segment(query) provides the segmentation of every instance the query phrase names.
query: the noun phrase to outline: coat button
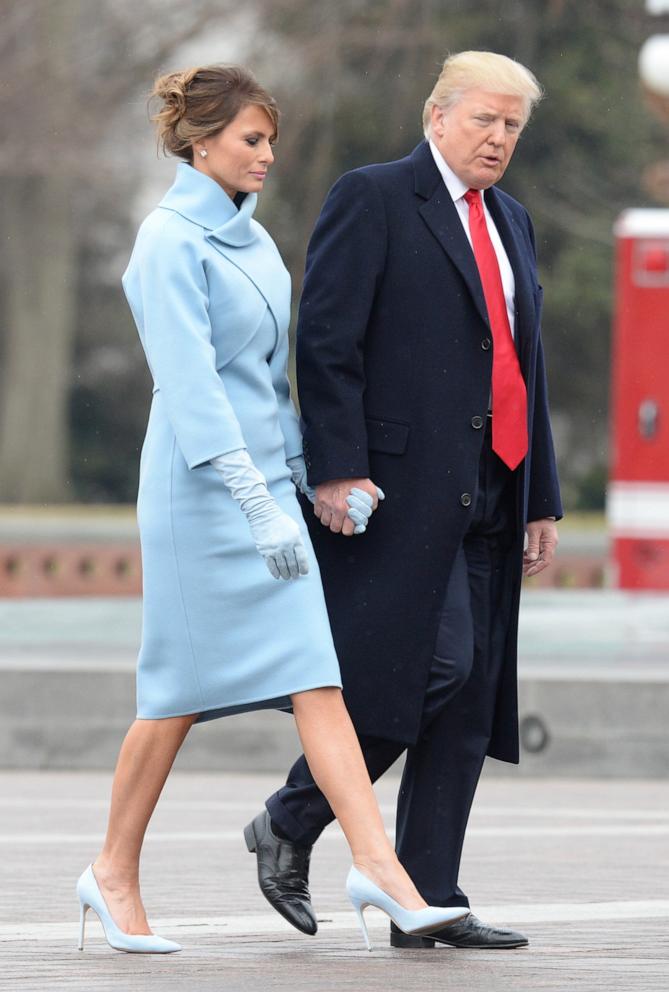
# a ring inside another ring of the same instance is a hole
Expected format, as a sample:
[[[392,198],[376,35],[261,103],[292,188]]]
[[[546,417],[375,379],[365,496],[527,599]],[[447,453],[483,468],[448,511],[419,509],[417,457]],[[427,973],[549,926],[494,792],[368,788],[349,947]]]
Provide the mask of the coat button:
[[[491,339],[488,336],[481,341],[481,349],[485,351],[490,350],[492,343]]]
[[[472,504],[472,499],[471,494],[467,493],[463,493],[460,498],[461,503],[464,507],[468,507]]]
[[[471,419],[471,426],[477,430],[482,428],[484,422],[482,417],[477,415]]]

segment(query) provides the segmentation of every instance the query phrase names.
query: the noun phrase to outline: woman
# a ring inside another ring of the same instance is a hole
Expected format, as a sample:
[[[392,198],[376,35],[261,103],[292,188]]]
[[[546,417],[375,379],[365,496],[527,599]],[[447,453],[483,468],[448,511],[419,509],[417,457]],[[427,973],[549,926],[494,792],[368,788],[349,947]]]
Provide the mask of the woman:
[[[274,101],[242,67],[212,66],[161,76],[153,89],[162,106],[155,117],[163,150],[182,159],[173,187],[141,226],[123,283],[154,381],[154,394],[141,461],[138,509],[144,572],[144,619],[137,679],[138,714],[122,745],[114,779],[108,831],[102,852],[79,880],[82,949],[86,909],[97,911],[111,946],[128,951],[174,952],[180,945],[151,934],[139,891],[139,858],[146,827],[177,752],[192,724],[253,709],[291,707],[312,773],[334,809],[351,848],[353,863],[347,886],[368,944],[362,910],[367,903],[384,908],[401,928],[418,932],[462,917],[464,910],[427,907],[398,861],[384,829],[356,737],[342,699],[339,670],[330,633],[318,569],[296,497],[295,484],[307,491],[299,423],[291,402],[286,371],[290,293],[289,276],[269,235],[252,217],[272,159],[279,115]],[[372,509],[359,503],[356,521],[361,528]]]

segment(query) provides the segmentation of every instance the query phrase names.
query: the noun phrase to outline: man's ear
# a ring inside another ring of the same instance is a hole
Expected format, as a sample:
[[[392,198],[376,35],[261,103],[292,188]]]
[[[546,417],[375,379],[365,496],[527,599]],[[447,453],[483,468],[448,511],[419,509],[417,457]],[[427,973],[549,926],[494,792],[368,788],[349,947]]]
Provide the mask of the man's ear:
[[[431,108],[431,121],[432,133],[439,138],[443,138],[445,124],[444,126],[445,111],[440,107],[433,105]]]

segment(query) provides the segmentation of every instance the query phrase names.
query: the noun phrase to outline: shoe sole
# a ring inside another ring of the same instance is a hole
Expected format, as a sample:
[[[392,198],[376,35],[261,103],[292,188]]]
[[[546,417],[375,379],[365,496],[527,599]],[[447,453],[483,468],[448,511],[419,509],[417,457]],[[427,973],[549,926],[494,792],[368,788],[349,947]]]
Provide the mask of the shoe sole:
[[[489,943],[478,945],[462,945],[431,937],[406,934],[393,932],[390,936],[390,947],[402,949],[432,949],[438,944],[463,949],[475,950],[480,949],[515,949],[528,946],[529,942],[525,941],[510,943]]]

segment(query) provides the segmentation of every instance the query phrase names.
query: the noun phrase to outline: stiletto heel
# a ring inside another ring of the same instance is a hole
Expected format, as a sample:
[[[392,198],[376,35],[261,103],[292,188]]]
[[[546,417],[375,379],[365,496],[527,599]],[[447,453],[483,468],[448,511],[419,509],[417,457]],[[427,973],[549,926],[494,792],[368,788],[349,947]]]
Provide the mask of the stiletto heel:
[[[80,904],[80,932],[78,948],[79,950],[83,950],[84,945],[85,929],[85,924],[86,914],[89,907],[82,902]]]
[[[86,914],[89,908],[93,909],[100,919],[106,940],[112,948],[126,952],[145,953],[169,953],[182,950],[179,944],[156,935],[132,935],[121,931],[111,916],[99,888],[91,864],[77,881],[77,893],[80,905],[80,926],[79,949],[83,951]]]
[[[419,910],[407,910],[383,890],[369,879],[353,865],[349,872],[346,885],[347,893],[357,915],[367,948],[371,951],[371,944],[362,911],[369,905],[384,911],[401,931],[407,934],[418,935],[442,928],[466,916],[469,911],[466,907],[442,907],[428,906]]]
[[[366,922],[364,919],[364,910],[368,904],[364,903],[357,903],[353,902],[353,906],[356,913],[366,946],[368,951],[372,951],[372,946],[367,927]]]

